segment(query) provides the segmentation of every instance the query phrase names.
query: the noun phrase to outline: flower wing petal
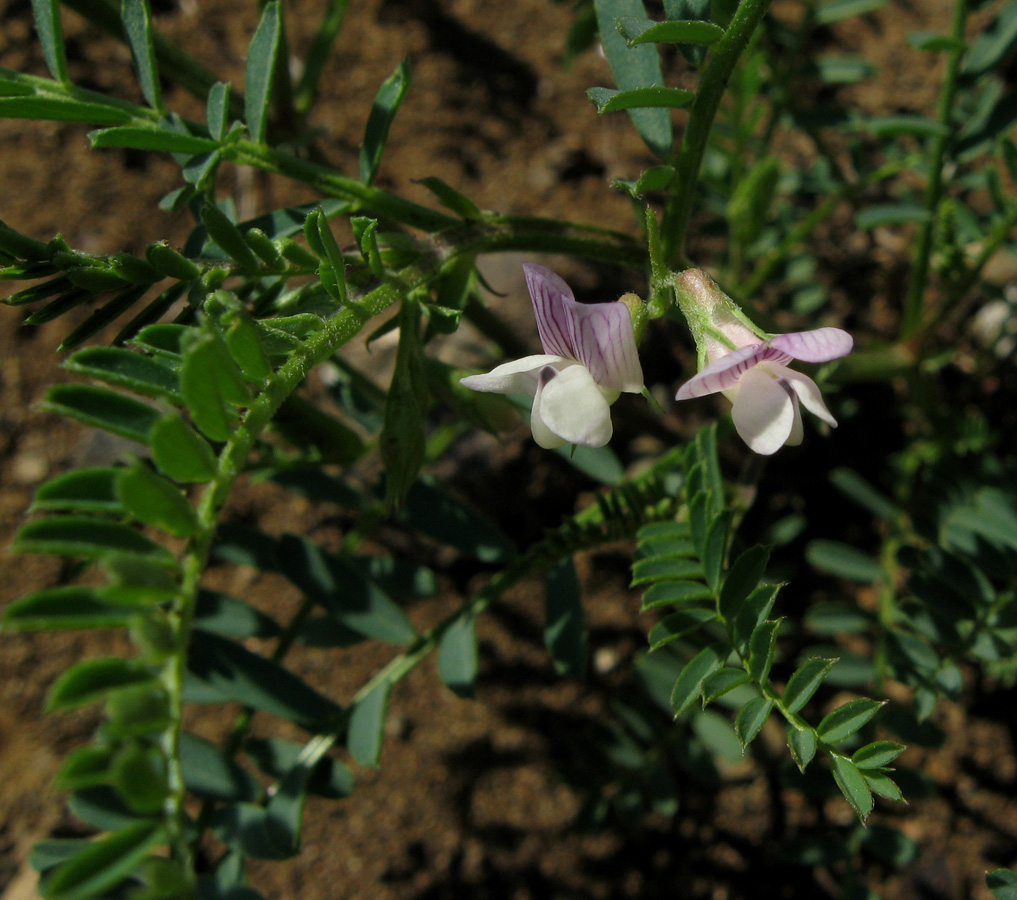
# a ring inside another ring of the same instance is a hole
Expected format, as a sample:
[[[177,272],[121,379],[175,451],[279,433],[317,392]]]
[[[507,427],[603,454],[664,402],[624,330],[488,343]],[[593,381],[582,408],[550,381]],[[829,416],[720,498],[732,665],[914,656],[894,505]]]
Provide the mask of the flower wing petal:
[[[534,403],[534,416],[539,416],[542,425],[565,442],[590,447],[601,447],[609,441],[613,433],[609,405],[590,372],[584,365],[573,365],[556,372],[545,368],[541,373],[540,392]],[[534,428],[534,437],[537,438],[538,429]]]
[[[804,406],[813,414],[832,427],[837,427],[836,421],[824,403],[821,392],[815,381],[803,374],[793,370],[780,367],[782,370],[780,374],[790,385]]]
[[[533,439],[542,449],[555,449],[565,444],[565,439],[554,433],[545,423],[541,417],[544,387],[556,378],[558,372],[552,367],[545,367],[539,374],[531,411],[530,423]]]
[[[639,393],[643,387],[643,376],[635,342],[631,313],[624,303],[614,302],[583,304],[567,298],[564,305],[573,350],[577,359],[589,370],[597,384],[609,391]]]
[[[508,394],[520,394],[532,397],[537,389],[538,376],[543,367],[559,365],[565,362],[560,356],[544,355],[534,355],[502,364],[488,373],[466,376],[459,381],[464,386],[475,391]]]
[[[787,442],[794,429],[796,409],[791,388],[764,370],[754,369],[747,372],[741,377],[732,412],[732,417],[738,434],[753,451],[761,455],[771,455]]]
[[[732,387],[751,369],[759,363],[770,360],[787,362],[787,354],[773,348],[767,343],[758,343],[731,351],[706,367],[682,385],[675,396],[677,400],[690,399],[726,390]]]
[[[825,327],[814,330],[782,334],[775,337],[770,341],[771,345],[792,357],[801,361],[817,363],[830,361],[847,355],[853,349],[853,338],[847,331],[833,327]]]
[[[565,310],[566,301],[575,302],[573,293],[566,282],[548,268],[532,263],[523,263],[524,274],[534,310],[535,317],[542,346],[546,354],[554,355],[571,359],[577,359],[572,345],[567,314]]]

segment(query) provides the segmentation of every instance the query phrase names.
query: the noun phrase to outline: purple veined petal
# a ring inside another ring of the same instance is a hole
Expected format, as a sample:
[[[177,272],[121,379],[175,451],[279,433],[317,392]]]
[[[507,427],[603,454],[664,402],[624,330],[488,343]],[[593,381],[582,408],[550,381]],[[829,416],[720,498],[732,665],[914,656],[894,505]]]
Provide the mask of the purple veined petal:
[[[760,362],[771,361],[782,364],[790,361],[787,354],[765,343],[758,343],[732,351],[709,365],[682,385],[676,395],[676,400],[690,399],[730,389],[750,370]]]
[[[560,370],[552,377],[545,378],[546,369],[541,372],[539,396],[534,401],[533,413],[548,430],[565,442],[588,447],[601,447],[609,441],[613,433],[609,405],[588,369],[582,365],[572,365]]]
[[[636,346],[630,310],[621,302],[583,304],[567,299],[564,304],[572,346],[579,361],[588,369],[599,386],[610,391],[639,393],[643,387],[643,376]]]
[[[736,430],[752,451],[762,455],[772,455],[793,436],[797,411],[793,390],[781,379],[775,378],[765,370],[755,369],[746,373],[740,380],[738,391],[732,411],[732,417]]]
[[[459,380],[462,385],[474,391],[534,396],[540,371],[546,367],[552,367],[564,364],[566,360],[559,356],[545,355],[534,355],[500,365],[488,373],[467,376]]]
[[[799,372],[781,367],[780,376],[788,383],[807,410],[832,427],[837,427],[836,421],[824,403],[820,389],[813,379]]]
[[[833,327],[824,327],[815,330],[782,334],[775,337],[770,341],[770,345],[799,360],[814,363],[826,362],[846,356],[853,349],[853,338],[847,331]]]
[[[575,302],[573,292],[566,282],[548,268],[532,263],[523,263],[524,274],[534,310],[535,317],[542,346],[546,354],[554,355],[571,359],[577,359],[571,340],[565,306],[566,300]]]

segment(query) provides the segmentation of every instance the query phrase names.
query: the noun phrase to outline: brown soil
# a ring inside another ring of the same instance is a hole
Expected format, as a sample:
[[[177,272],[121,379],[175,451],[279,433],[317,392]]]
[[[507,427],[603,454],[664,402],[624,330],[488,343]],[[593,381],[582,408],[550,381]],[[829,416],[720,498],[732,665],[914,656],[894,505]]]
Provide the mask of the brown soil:
[[[773,805],[781,790],[751,761],[733,766],[723,787],[686,783],[674,821],[654,817],[629,830],[616,826],[581,834],[572,826],[583,797],[561,777],[563,755],[582,751],[572,732],[600,716],[646,638],[635,592],[627,589],[626,548],[581,559],[595,664],[586,684],[558,680],[542,647],[542,586],[524,582],[481,620],[482,670],[476,701],[461,701],[441,686],[431,663],[414,672],[394,694],[380,771],[362,771],[350,800],[310,802],[300,857],[286,863],[255,865],[251,882],[273,900],[493,898],[818,897],[840,891],[829,875],[782,865],[772,857],[777,834],[809,833],[813,814],[790,792],[784,822]],[[589,52],[565,72],[559,64],[571,7],[530,0],[509,5],[491,0],[368,0],[352,7],[323,83],[324,100],[314,117],[324,151],[345,171],[356,171],[358,142],[376,88],[406,54],[413,60],[414,84],[394,127],[380,183],[424,203],[429,196],[410,180],[436,174],[487,209],[570,218],[632,231],[630,203],[606,184],[653,163],[622,117],[597,118],[583,94],[588,86],[611,83],[604,60]],[[140,250],[152,239],[182,244],[190,226],[185,215],[153,214],[157,198],[176,185],[176,166],[157,155],[88,150],[84,127],[0,120],[0,217],[41,240],[61,231],[72,246],[89,251]],[[936,781],[940,795],[902,808],[881,807],[873,821],[891,821],[921,843],[923,854],[905,873],[870,863],[866,874],[887,898],[986,898],[983,871],[1017,860],[1014,731],[950,705],[939,714],[949,741],[936,752],[915,751],[906,759]],[[96,721],[87,714],[53,717],[42,714],[48,684],[73,660],[103,651],[106,637],[0,636],[0,898],[18,900],[34,895],[27,855],[34,841],[75,828],[49,784],[63,753],[86,742]],[[73,465],[118,457],[120,447],[34,409],[58,371],[55,349],[67,323],[26,329],[17,310],[0,312],[0,545],[9,545],[39,482]],[[479,474],[464,480],[473,501],[530,537],[571,509],[587,484],[539,452],[521,435],[504,445],[478,439],[470,452]],[[882,113],[922,110],[934,100],[933,71],[900,60],[908,31],[945,29],[946,4],[925,0],[833,28],[831,40],[884,66],[882,79],[848,95],[861,107]],[[245,48],[255,23],[254,2],[156,3],[158,27],[225,78],[242,85]],[[132,99],[136,91],[127,51],[66,12],[73,80]],[[273,533],[306,533],[327,543],[337,527],[320,509],[268,485],[246,487],[234,501],[234,514]],[[374,647],[343,655],[307,650],[294,665],[312,683],[344,701],[390,653]],[[0,66],[45,74],[26,1],[0,2]],[[231,189],[245,214],[311,199],[305,190],[251,173],[236,173]],[[68,572],[53,560],[0,558],[0,583],[5,600],[62,580]],[[296,591],[264,576],[222,572],[232,590],[283,613],[297,602]],[[425,626],[457,607],[470,572],[411,613]],[[289,24],[296,56],[306,46],[321,3],[293,0]],[[565,267],[581,291],[596,283],[588,266]],[[194,728],[214,736],[223,724],[198,710]],[[169,101],[186,116],[200,107],[175,91]],[[492,263],[493,275],[510,285],[509,266]],[[777,4],[777,15],[795,15],[795,4]],[[830,810],[832,821],[851,818],[844,807]],[[830,234],[833,249],[845,236]]]

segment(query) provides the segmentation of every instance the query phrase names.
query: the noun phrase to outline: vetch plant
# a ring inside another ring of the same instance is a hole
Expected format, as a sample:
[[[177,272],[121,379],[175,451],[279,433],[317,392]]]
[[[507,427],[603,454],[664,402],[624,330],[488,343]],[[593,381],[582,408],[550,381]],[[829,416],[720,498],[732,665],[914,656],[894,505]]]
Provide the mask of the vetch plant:
[[[390,702],[446,690],[482,703],[511,694],[505,717],[543,743],[579,813],[560,828],[574,847],[595,829],[611,834],[547,894],[625,893],[646,879],[671,892],[756,897],[761,873],[789,896],[861,898],[898,888],[920,850],[922,798],[940,792],[956,806],[955,773],[921,772],[921,749],[1004,728],[1017,657],[1017,473],[1010,370],[966,341],[969,312],[1008,293],[989,264],[1017,248],[1015,97],[1006,68],[1017,42],[1013,4],[978,4],[985,29],[972,33],[967,0],[956,0],[949,32],[903,37],[893,52],[927,60],[942,82],[934,109],[875,116],[841,87],[874,74],[869,60],[828,54],[842,18],[883,15],[878,2],[824,2],[771,13],[769,0],[666,0],[658,19],[638,0],[579,3],[569,53],[598,38],[614,87],[591,87],[589,117],[558,121],[602,192],[586,223],[549,215],[530,194],[520,215],[491,211],[462,184],[422,171],[395,171],[389,146],[402,106],[413,101],[410,61],[342,84],[378,83],[361,131],[324,146],[320,80],[342,45],[346,2],[323,3],[320,19],[284,0],[251,4],[244,76],[232,83],[162,35],[147,1],[32,0],[40,71],[0,70],[0,116],[77,141],[84,122],[92,147],[172,159],[173,188],[147,216],[170,236],[131,251],[73,245],[74,220],[54,236],[0,208],[0,272],[5,304],[59,335],[64,376],[49,385],[41,409],[118,438],[110,458],[61,471],[38,485],[12,549],[74,561],[3,610],[4,632],[80,630],[82,648],[48,687],[49,710],[101,709],[91,744],[70,748],[55,778],[75,825],[46,835],[30,857],[47,900],[258,900],[270,892],[253,874],[305,853],[305,820],[327,803],[357,804],[359,771],[382,766],[374,791],[385,792],[386,739],[399,732],[404,754],[420,751],[411,730],[386,728]],[[579,303],[561,277],[534,261],[523,266],[543,353],[528,356],[487,295],[477,258],[502,253],[567,256],[625,293],[621,301]],[[139,102],[74,83],[88,53],[67,54],[63,5],[128,47]],[[480,632],[529,617],[536,597],[544,618],[502,634],[507,643],[541,635],[549,664],[519,677]],[[697,366],[676,399],[723,393],[733,402],[734,432],[699,404],[671,404],[675,366],[696,344]],[[514,406],[500,394],[530,397],[532,438],[499,457],[492,448]],[[487,339],[490,372],[468,375],[455,332],[466,321]],[[828,424],[851,423],[819,453],[802,452],[802,406]],[[420,890],[490,891],[453,862]],[[238,514],[252,482],[267,482],[283,512]],[[387,336],[394,345],[390,369],[372,368],[352,348]],[[962,862],[969,881],[1014,849],[991,830],[992,856]],[[344,878],[315,849],[315,868],[331,897],[348,896]],[[596,113],[628,115],[633,141],[595,130]],[[534,55],[558,92],[575,91],[550,52]],[[791,362],[821,363],[826,398]],[[783,321],[834,324],[779,335],[759,328]],[[623,392],[661,397],[669,409],[618,403]],[[987,885],[1004,899],[1017,876],[997,868]],[[571,692],[534,710],[533,693],[559,691],[552,669]],[[349,816],[329,818],[329,841],[343,847]],[[625,166],[630,176],[602,186],[591,173]],[[969,781],[994,767],[973,757],[962,762]],[[602,860],[606,845],[619,847],[618,880]],[[636,218],[606,228],[600,205]],[[306,518],[286,517],[291,494],[304,499]],[[965,727],[942,728],[942,698]],[[455,110],[456,124],[504,110]],[[513,821],[526,823],[537,801],[524,797]],[[243,192],[254,170],[272,190]],[[433,658],[410,694],[400,685]],[[478,870],[501,865],[501,843]],[[482,178],[500,184],[499,157]]]
[[[613,433],[609,407],[622,392],[639,393],[643,390],[643,378],[636,347],[631,311],[624,302],[579,304],[568,285],[550,269],[530,263],[523,266],[544,353],[501,365],[485,375],[466,376],[460,383],[475,391],[526,395],[532,398],[531,429],[535,442],[549,450],[567,443],[594,448],[606,445]]]

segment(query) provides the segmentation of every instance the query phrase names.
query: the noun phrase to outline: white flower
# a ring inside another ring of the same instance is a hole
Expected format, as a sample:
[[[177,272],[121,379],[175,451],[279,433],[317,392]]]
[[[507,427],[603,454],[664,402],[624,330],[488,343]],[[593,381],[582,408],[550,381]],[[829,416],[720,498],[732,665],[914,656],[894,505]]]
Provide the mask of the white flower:
[[[622,392],[641,393],[643,378],[636,347],[631,316],[624,302],[580,304],[568,286],[559,276],[543,266],[528,263],[523,266],[544,353],[500,365],[489,373],[462,378],[461,384],[476,391],[526,395],[532,397],[531,428],[535,442],[549,450],[569,443],[590,447],[604,446],[613,434],[609,408]]]
[[[812,379],[787,367],[793,359],[814,363],[830,361],[847,355],[853,347],[853,338],[845,331],[833,327],[783,334],[763,341],[739,323],[738,327],[722,327],[721,334],[735,346],[731,350],[718,340],[709,348],[710,363],[678,390],[676,400],[683,400],[721,392],[733,403],[732,416],[738,434],[754,452],[763,455],[773,454],[783,445],[796,445],[802,442],[803,428],[799,403],[833,428],[838,425],[824,403],[819,388]]]

